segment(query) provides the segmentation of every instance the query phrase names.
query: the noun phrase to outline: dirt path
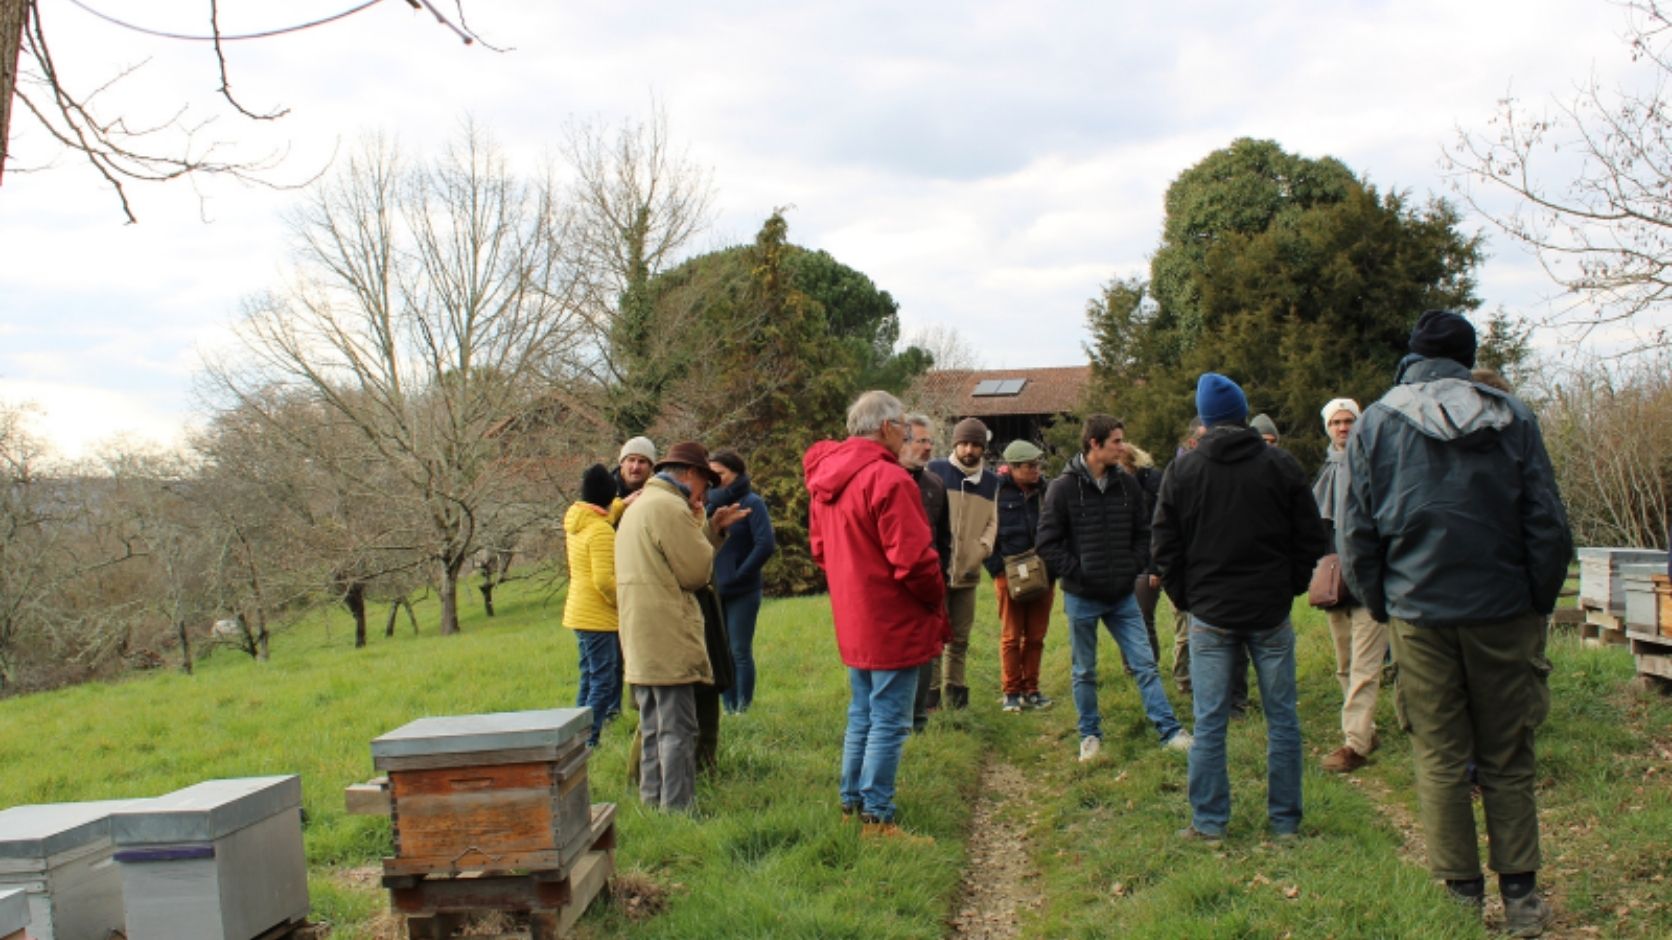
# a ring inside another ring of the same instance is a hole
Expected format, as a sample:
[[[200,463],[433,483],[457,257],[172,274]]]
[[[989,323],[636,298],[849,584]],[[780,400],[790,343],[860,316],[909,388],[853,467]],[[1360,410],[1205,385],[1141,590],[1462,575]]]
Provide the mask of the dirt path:
[[[1018,816],[1018,808],[1028,806],[1028,786],[1025,777],[1014,765],[994,761],[984,767],[980,787],[981,798],[975,807],[959,908],[949,921],[949,936],[969,940],[1007,940],[1018,936],[1021,913],[1044,903],[1037,889],[1037,873],[1030,856],[1026,814]]]

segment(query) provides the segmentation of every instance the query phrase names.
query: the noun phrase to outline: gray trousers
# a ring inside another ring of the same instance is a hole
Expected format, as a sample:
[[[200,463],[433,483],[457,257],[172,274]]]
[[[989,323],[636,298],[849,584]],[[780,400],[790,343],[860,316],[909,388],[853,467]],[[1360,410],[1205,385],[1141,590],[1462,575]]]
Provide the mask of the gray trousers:
[[[634,694],[640,710],[640,730],[643,736],[642,761],[639,785],[641,799],[648,806],[674,810],[685,810],[691,808],[694,798],[698,726],[694,684],[670,686],[634,686]]]

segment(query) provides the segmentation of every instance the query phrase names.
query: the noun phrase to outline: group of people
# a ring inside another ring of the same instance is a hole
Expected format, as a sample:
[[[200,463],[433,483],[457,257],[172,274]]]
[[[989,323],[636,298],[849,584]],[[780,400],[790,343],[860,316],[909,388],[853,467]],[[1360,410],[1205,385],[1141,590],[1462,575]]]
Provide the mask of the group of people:
[[[564,519],[570,580],[562,622],[576,634],[580,672],[576,707],[590,707],[593,721],[587,744],[596,747],[605,724],[619,713],[625,682],[641,715],[634,752],[640,755],[634,775],[646,805],[683,810],[693,805],[697,768],[712,761],[717,744],[719,712],[746,713],[753,701],[756,682],[753,641],[762,595],[762,569],[777,547],[764,501],[753,492],[744,459],[732,450],[709,453],[699,442],[677,442],[659,458],[651,440],[637,436],[624,444],[614,471],[596,463],[583,472],[579,497],[570,507]]]
[[[1072,693],[1082,762],[1098,759],[1104,735],[1098,701],[1098,624],[1113,636],[1161,748],[1188,754],[1189,841],[1218,842],[1232,821],[1226,738],[1229,718],[1248,705],[1248,671],[1252,667],[1267,728],[1267,819],[1274,840],[1297,838],[1304,813],[1292,603],[1303,592],[1327,611],[1341,692],[1341,745],[1323,758],[1323,770],[1351,774],[1380,746],[1374,711],[1385,660],[1391,647],[1398,719],[1410,738],[1431,868],[1456,898],[1481,910],[1484,894],[1471,794],[1478,783],[1509,933],[1537,937],[1553,917],[1534,881],[1540,864],[1533,733],[1549,708],[1545,632],[1573,550],[1565,513],[1535,417],[1492,376],[1474,373],[1476,333],[1460,314],[1431,310],[1418,318],[1392,388],[1368,409],[1341,397],[1320,409],[1331,444],[1322,471],[1310,481],[1264,414],[1250,420],[1247,396],[1232,378],[1212,372],[1199,376],[1192,429],[1164,473],[1106,413],[1085,419],[1078,449],[1057,478],[1044,481],[1041,448],[1027,440],[1008,443],[998,471],[987,465],[991,434],[977,418],[957,423],[949,456],[933,460],[934,423],[882,390],[863,393],[848,409],[846,439],[815,442],[803,455],[812,557],[827,575],[836,639],[851,690],[838,785],[842,814],[860,818],[866,836],[926,840],[898,825],[894,786],[905,741],[936,710],[970,706],[966,661],[983,567],[994,582],[1000,618],[1002,708],[1009,713],[1050,707],[1039,678],[1045,635],[1059,587],[1070,632]],[[616,470],[591,466],[566,520],[571,581],[564,621],[578,636],[581,679],[577,704],[593,708],[592,744],[619,706],[625,680],[640,713],[640,795],[648,806],[689,809],[704,748],[712,755],[721,710],[746,712],[754,694],[753,632],[773,530],[740,455],[682,441],[660,456],[647,438],[624,444]],[[1193,703],[1194,733],[1173,712],[1160,673],[1154,606],[1163,592],[1177,611],[1174,676]]]
[[[904,742],[932,708],[968,706],[965,660],[981,566],[991,572],[1000,605],[1003,708],[1011,712],[1050,705],[1039,686],[1039,662],[1056,587],[1060,585],[1071,636],[1072,687],[1082,761],[1097,758],[1103,735],[1097,699],[1097,626],[1101,620],[1120,650],[1161,747],[1188,753],[1189,841],[1215,842],[1225,837],[1232,809],[1225,739],[1229,717],[1247,702],[1247,670],[1252,666],[1267,727],[1267,817],[1275,840],[1296,839],[1302,820],[1302,737],[1297,705],[1293,598],[1305,592],[1328,613],[1342,698],[1340,745],[1322,760],[1325,771],[1351,774],[1380,746],[1374,716],[1383,663],[1391,642],[1398,721],[1410,737],[1431,869],[1456,898],[1480,911],[1484,892],[1471,795],[1478,782],[1509,934],[1538,937],[1554,915],[1535,890],[1539,855],[1533,732],[1549,708],[1545,632],[1573,550],[1566,517],[1537,421],[1524,404],[1475,366],[1476,332],[1458,313],[1429,310],[1418,319],[1391,389],[1367,409],[1341,397],[1320,410],[1331,444],[1322,472],[1310,482],[1264,414],[1250,421],[1247,397],[1234,380],[1212,372],[1199,376],[1192,432],[1164,473],[1126,440],[1122,422],[1102,413],[1085,419],[1078,452],[1054,481],[1042,483],[1039,447],[1022,440],[1005,447],[1003,473],[985,467],[988,429],[972,418],[955,426],[951,458],[931,461],[932,424],[883,391],[866,392],[849,408],[846,441],[820,441],[804,454],[813,556],[827,573],[837,641],[852,686],[839,785],[842,812],[861,816],[867,833],[919,839],[896,824],[895,779]],[[1179,612],[1175,675],[1193,700],[1194,734],[1174,715],[1159,674],[1153,608],[1158,588]],[[1042,562],[1048,575],[1042,588],[1026,570]]]

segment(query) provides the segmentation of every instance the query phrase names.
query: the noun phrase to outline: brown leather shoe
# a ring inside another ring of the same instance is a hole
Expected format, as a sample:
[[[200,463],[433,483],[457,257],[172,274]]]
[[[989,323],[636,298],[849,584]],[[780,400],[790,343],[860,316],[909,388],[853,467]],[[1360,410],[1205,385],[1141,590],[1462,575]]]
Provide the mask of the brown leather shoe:
[[[1349,747],[1344,745],[1328,755],[1321,762],[1322,769],[1327,772],[1344,774],[1353,772],[1367,764],[1368,760],[1365,756],[1359,754]]]
[[[880,821],[868,816],[863,816],[864,821],[861,832],[862,837],[866,838],[887,840],[907,845],[933,845],[935,841],[933,837],[909,832],[892,821]]]

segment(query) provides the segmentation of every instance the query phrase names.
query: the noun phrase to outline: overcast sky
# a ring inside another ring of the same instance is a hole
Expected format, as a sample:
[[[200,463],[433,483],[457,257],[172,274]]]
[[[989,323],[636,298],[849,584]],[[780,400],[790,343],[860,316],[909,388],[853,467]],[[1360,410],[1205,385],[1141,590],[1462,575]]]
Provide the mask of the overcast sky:
[[[105,93],[109,104],[143,123],[189,105],[188,116],[217,117],[198,140],[227,140],[251,155],[287,151],[272,180],[303,180],[367,132],[390,133],[410,152],[434,151],[471,114],[524,168],[535,170],[570,118],[643,119],[654,96],[665,107],[675,139],[715,175],[717,219],[697,250],[748,240],[774,206],[789,206],[790,237],[864,271],[900,302],[904,333],[938,326],[956,329],[990,367],[1027,367],[1083,363],[1083,305],[1109,277],[1143,273],[1159,236],[1164,188],[1184,169],[1240,135],[1275,139],[1292,153],[1338,157],[1379,188],[1445,194],[1438,157],[1459,126],[1484,131],[1498,98],[1567,96],[1589,74],[1628,81],[1621,12],[1603,0],[1202,3],[561,3],[464,0],[471,27],[507,52],[465,46],[429,16],[388,0],[339,22],[282,38],[227,44],[232,89],[250,109],[291,108],[284,120],[256,126],[216,104],[217,66],[210,45],[152,39],[100,21],[67,0],[38,0],[60,73],[77,89],[93,88],[129,65],[146,64]],[[244,297],[276,283],[288,255],[282,214],[298,195],[214,180],[130,189],[140,224],[126,225],[110,189],[78,159],[60,153],[26,114],[13,123],[14,163],[0,186],[0,399],[39,405],[37,427],[70,457],[115,434],[171,441],[198,411],[191,389],[205,352],[223,347]],[[1516,246],[1495,238],[1479,279],[1484,306],[1534,314],[1551,287]],[[341,11],[356,0],[220,0],[223,32],[255,32]],[[88,7],[162,31],[205,33],[207,0],[82,0]]]

